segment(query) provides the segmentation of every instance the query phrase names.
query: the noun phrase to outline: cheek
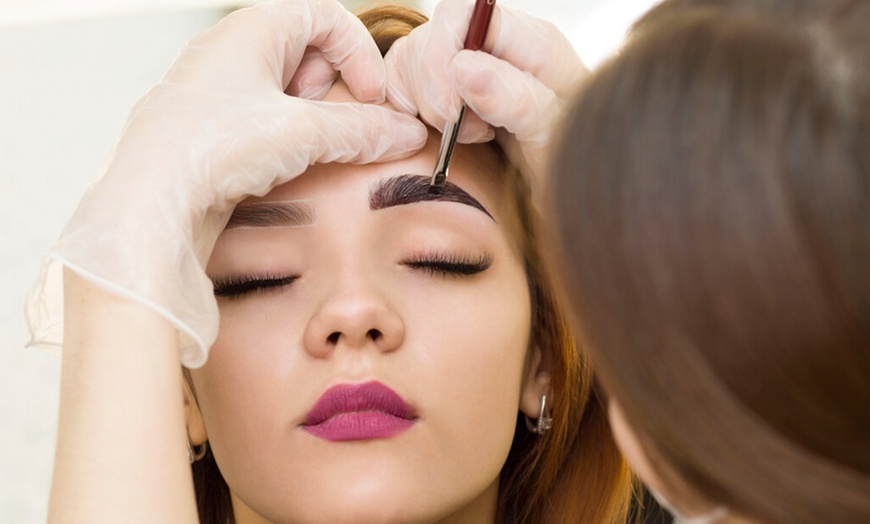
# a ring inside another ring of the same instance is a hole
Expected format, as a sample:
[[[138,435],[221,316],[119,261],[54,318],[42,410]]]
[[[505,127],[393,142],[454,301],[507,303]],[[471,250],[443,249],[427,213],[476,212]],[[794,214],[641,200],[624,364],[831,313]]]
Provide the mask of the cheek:
[[[421,329],[427,331],[426,338],[437,343],[431,344],[426,367],[440,370],[462,389],[486,390],[490,386],[500,385],[513,387],[521,375],[528,348],[530,325],[530,313],[527,301],[522,299],[523,294],[505,294],[500,301],[491,296],[481,300],[482,294],[470,294],[466,300],[460,300],[443,309],[433,308],[431,314],[442,321]]]
[[[264,307],[247,310],[227,308],[222,312],[219,336],[211,350],[208,362],[202,369],[193,371],[192,375],[199,402],[212,447],[219,456],[223,450],[226,457],[241,456],[236,451],[264,445],[271,436],[285,434],[292,422],[294,393],[292,371],[299,368],[301,355],[299,348],[302,329],[298,318],[279,314],[278,308],[272,308],[266,303]]]
[[[493,478],[501,469],[513,439],[519,403],[527,345],[524,338],[497,336],[505,333],[496,333],[490,337],[459,337],[445,354],[433,357],[428,370],[429,390],[436,392],[438,398],[430,399],[430,423],[439,430],[437,434],[444,436],[445,455],[454,455],[463,462],[490,471]]]
[[[512,440],[529,343],[531,309],[525,275],[515,268],[503,276],[461,293],[442,294],[430,290],[425,301],[418,301],[413,309],[416,315],[408,321],[419,335],[408,342],[420,342],[419,369],[425,371],[418,378],[433,395],[428,400],[432,413],[444,427],[447,435],[470,444],[469,450],[476,452],[480,446],[490,445],[507,451]]]

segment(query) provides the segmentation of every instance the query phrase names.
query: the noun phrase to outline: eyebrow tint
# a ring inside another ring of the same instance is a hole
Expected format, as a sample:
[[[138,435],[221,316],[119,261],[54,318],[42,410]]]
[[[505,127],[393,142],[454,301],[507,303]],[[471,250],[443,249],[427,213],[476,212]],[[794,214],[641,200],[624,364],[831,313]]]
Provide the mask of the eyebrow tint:
[[[406,174],[381,180],[371,191],[369,199],[370,209],[375,210],[421,202],[436,201],[461,203],[478,209],[494,220],[488,210],[475,198],[458,186],[448,181],[445,186],[438,191],[432,191],[430,185],[430,177],[410,174]]]

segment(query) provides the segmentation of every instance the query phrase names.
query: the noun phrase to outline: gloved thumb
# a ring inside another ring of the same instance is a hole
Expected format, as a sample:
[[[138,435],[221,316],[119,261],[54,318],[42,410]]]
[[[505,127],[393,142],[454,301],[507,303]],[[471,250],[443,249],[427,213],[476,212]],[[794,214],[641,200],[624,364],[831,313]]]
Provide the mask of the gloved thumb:
[[[323,98],[338,77],[338,73],[331,62],[317,49],[311,48],[304,55],[298,67],[285,92],[290,95],[310,100],[319,100]]]

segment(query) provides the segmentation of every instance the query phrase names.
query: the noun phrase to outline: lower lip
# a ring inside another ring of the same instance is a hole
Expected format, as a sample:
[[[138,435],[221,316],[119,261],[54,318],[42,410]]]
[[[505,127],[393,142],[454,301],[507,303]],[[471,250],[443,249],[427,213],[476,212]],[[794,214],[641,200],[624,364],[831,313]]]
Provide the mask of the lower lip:
[[[416,423],[416,419],[407,419],[399,417],[380,411],[355,412],[340,413],[316,425],[304,426],[303,429],[314,436],[331,441],[351,441],[389,438],[405,432]]]

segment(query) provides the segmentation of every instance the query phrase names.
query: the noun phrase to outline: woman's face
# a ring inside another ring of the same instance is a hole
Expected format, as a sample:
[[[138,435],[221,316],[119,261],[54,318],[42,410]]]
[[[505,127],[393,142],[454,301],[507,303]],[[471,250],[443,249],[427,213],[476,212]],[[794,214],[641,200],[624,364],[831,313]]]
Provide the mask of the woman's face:
[[[428,200],[428,184],[437,152],[437,137],[433,136],[423,151],[406,160],[377,165],[319,165],[262,198],[252,198],[240,204],[214,250],[206,271],[215,282],[221,314],[220,332],[206,365],[191,374],[212,451],[232,492],[235,512],[240,521],[432,521],[465,517],[478,521],[493,518],[500,471],[510,448],[521,398],[536,398],[529,369],[530,305],[525,271],[502,199],[501,165],[489,145],[458,147],[450,168],[450,184],[439,199]],[[348,100],[347,89],[338,84],[328,95],[331,100]]]

